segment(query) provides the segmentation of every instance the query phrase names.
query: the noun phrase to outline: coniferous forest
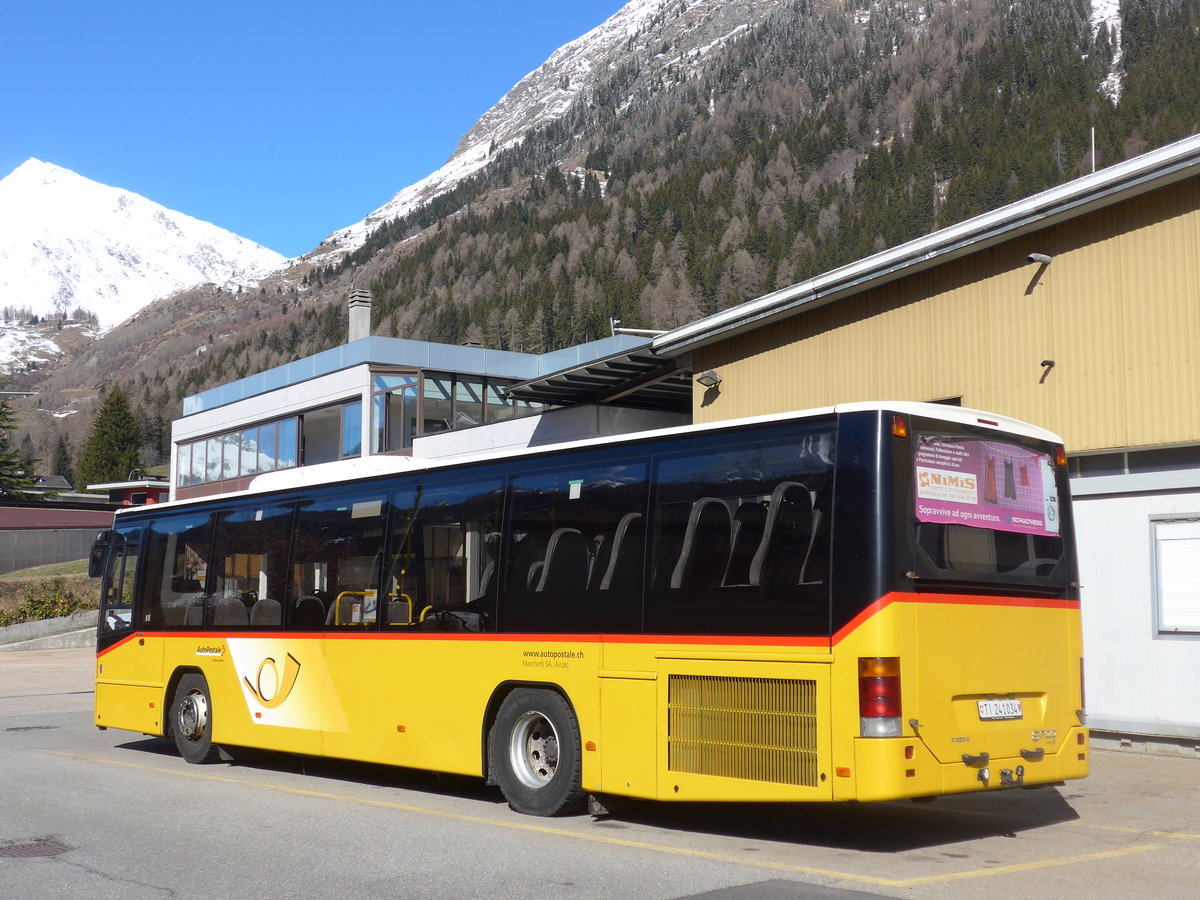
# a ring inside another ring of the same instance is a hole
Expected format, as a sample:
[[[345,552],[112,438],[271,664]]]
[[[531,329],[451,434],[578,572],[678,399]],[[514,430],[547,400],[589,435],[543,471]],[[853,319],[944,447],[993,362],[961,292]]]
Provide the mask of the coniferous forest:
[[[1108,32],[1091,33],[1088,2],[920,5],[933,27],[924,32],[903,28],[898,18],[918,6],[896,7],[891,19],[876,14],[861,39],[838,30],[845,20],[824,20],[825,32],[800,31],[786,15],[753,33],[717,71],[648,100],[636,116],[601,123],[575,171],[538,167],[536,150],[517,155],[490,179],[509,186],[506,197],[482,209],[466,202],[373,279],[378,333],[450,342],[473,339],[489,346],[537,352],[607,334],[610,315],[633,327],[671,328],[1090,172],[1093,127],[1098,167],[1192,133],[1200,123],[1200,13],[1194,3],[1147,0],[1126,21],[1123,36],[1125,77],[1117,104],[1097,90],[1112,65],[1113,49]],[[399,220],[375,236],[380,244],[431,225]],[[560,124],[555,131],[586,130],[585,122]],[[548,135],[541,143],[556,148],[565,135]],[[600,119],[600,102],[578,115]]]

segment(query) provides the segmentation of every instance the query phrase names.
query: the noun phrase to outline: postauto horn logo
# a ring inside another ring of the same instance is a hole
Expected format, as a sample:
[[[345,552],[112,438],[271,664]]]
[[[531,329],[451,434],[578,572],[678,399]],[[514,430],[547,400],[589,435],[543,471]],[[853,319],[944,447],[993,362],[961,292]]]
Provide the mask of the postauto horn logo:
[[[275,709],[282,705],[290,694],[297,680],[301,666],[295,657],[288,653],[283,663],[282,674],[273,656],[265,658],[259,666],[253,683],[248,676],[243,678],[244,684],[250,692],[265,709]]]

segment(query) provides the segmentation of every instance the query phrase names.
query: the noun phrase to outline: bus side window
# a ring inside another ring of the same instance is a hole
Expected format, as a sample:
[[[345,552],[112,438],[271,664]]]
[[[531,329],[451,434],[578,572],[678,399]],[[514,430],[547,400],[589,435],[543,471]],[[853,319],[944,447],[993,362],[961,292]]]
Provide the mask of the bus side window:
[[[291,505],[244,508],[223,514],[218,521],[213,558],[220,566],[219,595],[213,603],[213,625],[223,627],[273,628],[282,624],[282,605],[292,514]]]
[[[503,482],[498,476],[459,480],[429,480],[405,500],[400,491],[392,500],[398,507],[411,499],[410,508],[415,508],[411,517],[396,515],[388,570],[390,582],[388,624],[430,630],[481,631],[493,628],[496,573]]]
[[[208,513],[189,513],[152,521],[146,529],[144,569],[143,616],[145,627],[174,629],[190,626],[200,627],[206,624],[205,586],[212,531],[212,515]]]
[[[646,502],[648,465],[644,458],[615,459],[598,454],[565,467],[525,473],[512,477],[504,585],[498,623],[503,631],[635,631],[641,628],[641,585],[643,546],[641,524]]]
[[[832,421],[814,421],[766,437],[738,442],[693,437],[665,447],[656,461],[648,547],[650,571],[646,610],[647,630],[699,634],[742,633],[827,634],[828,626],[829,501],[834,461],[834,437]]]
[[[387,507],[385,494],[368,492],[359,494],[329,493],[300,503],[297,511],[287,600],[282,604],[283,624],[290,627],[323,627],[335,629],[372,629],[378,621],[380,568],[385,544],[384,526]]]

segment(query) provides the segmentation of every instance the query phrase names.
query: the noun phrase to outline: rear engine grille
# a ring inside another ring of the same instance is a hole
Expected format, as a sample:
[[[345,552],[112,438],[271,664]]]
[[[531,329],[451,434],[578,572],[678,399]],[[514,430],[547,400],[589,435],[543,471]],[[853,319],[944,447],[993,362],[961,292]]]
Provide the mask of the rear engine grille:
[[[818,785],[816,698],[816,681],[801,680],[670,675],[668,689],[668,767],[671,771],[813,787]]]

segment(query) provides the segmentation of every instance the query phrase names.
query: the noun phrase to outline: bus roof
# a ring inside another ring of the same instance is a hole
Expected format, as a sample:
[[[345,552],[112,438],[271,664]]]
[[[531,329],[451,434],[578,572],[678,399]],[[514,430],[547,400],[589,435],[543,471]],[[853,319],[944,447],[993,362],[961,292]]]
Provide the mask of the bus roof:
[[[449,458],[428,459],[391,455],[378,455],[299,467],[257,475],[245,490],[156,504],[155,508],[239,498],[278,491],[348,482],[380,476],[422,472],[504,459],[570,450],[740,428],[753,425],[858,412],[883,410],[985,428],[1053,443],[1062,443],[1061,438],[1052,432],[1019,420],[983,411],[934,403],[910,401],[869,401],[720,421],[591,438],[533,447],[498,449]],[[132,507],[118,512],[145,511],[146,507]]]

